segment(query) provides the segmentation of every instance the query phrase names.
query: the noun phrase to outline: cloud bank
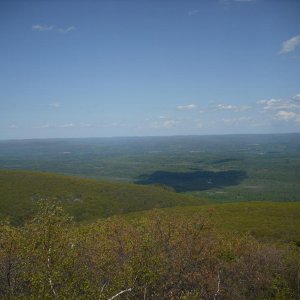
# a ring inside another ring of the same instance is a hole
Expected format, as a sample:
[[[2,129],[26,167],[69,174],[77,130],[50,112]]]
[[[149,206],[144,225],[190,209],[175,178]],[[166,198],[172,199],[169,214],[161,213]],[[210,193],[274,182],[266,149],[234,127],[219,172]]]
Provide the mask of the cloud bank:
[[[276,99],[273,98],[269,99],[261,100],[257,101],[257,104],[263,105],[263,109],[266,110],[280,110],[295,109],[299,109],[300,107],[300,105],[291,100],[283,99]]]
[[[216,107],[217,110],[227,110],[235,112],[242,112],[247,110],[250,109],[250,106],[246,105],[241,105],[237,106],[239,105],[225,104],[217,104]]]
[[[298,123],[300,123],[300,115],[294,112],[290,111],[285,111],[281,110],[283,111],[278,111],[274,118],[274,119],[278,120],[287,121],[294,121]]]

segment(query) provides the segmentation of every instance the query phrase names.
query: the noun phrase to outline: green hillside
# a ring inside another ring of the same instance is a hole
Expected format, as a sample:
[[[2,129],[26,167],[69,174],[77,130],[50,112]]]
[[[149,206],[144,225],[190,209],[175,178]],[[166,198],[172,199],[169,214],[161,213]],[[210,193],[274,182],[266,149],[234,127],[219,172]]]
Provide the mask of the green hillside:
[[[170,214],[177,213],[187,216],[197,213],[211,216],[211,221],[217,229],[226,232],[248,233],[266,241],[300,242],[300,202],[250,202],[202,205],[207,203],[207,201],[173,192],[158,186],[144,186],[127,183],[114,183],[47,173],[40,173],[24,171],[0,171],[0,218],[9,216],[14,224],[18,224],[33,214],[38,199],[56,199],[60,201],[68,213],[74,217],[76,221],[88,221],[117,214],[132,213],[128,217],[136,216],[140,217],[140,211],[150,210],[154,208],[164,208],[163,210]]]
[[[111,299],[121,291],[129,293],[123,299],[155,299],[215,299],[216,287],[221,286],[219,293],[222,299],[299,299],[299,288],[300,202],[247,202],[220,204],[212,203],[208,205],[206,201],[175,193],[163,187],[103,182],[54,174],[22,171],[0,171],[0,219],[9,215],[14,223],[0,222],[0,299],[47,299],[59,298],[94,299]],[[79,223],[71,220],[67,214],[74,216],[76,221],[87,221]],[[97,220],[115,214],[119,216]],[[50,201],[39,201],[46,198]],[[20,223],[24,226],[13,226]]]
[[[195,207],[192,206],[179,208],[178,207],[162,209],[168,214],[180,214],[186,216],[191,216],[196,214],[200,214],[205,216],[209,216],[210,221],[218,232],[226,233],[227,232],[242,234],[248,233],[258,239],[265,242],[287,243],[291,242],[300,245],[300,202],[242,202],[240,203],[214,204]]]
[[[37,200],[47,198],[52,199],[54,198],[60,200],[67,212],[74,216],[76,221],[89,220],[116,214],[166,207],[186,205],[196,205],[204,203],[204,201],[191,197],[178,194],[159,186],[140,186],[129,183],[113,183],[54,174],[23,171],[0,171],[0,217],[11,216],[13,223],[20,223],[33,212],[34,204]]]

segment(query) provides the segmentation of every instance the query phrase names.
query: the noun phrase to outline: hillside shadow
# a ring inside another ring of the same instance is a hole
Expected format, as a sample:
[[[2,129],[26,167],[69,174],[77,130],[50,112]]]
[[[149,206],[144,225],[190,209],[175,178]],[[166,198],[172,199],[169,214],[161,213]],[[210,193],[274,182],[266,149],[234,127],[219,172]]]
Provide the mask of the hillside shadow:
[[[177,191],[175,192],[197,191],[236,185],[240,184],[243,180],[247,178],[247,175],[245,171],[237,170],[223,171],[217,172],[201,170],[191,172],[177,172],[157,171],[149,175],[143,175],[139,176],[135,182],[137,184],[148,185],[155,184],[159,184],[171,187]]]

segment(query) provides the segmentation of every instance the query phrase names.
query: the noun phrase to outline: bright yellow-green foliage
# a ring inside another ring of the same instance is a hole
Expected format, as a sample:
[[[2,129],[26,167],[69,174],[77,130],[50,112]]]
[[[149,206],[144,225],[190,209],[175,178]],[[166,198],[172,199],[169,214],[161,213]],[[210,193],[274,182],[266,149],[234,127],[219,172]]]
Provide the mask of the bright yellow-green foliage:
[[[20,223],[31,214],[36,201],[40,199],[51,199],[55,198],[60,201],[69,214],[75,217],[75,221],[85,221],[118,214],[164,207],[170,207],[178,205],[198,205],[204,203],[204,201],[193,197],[181,195],[158,186],[141,186],[128,183],[113,183],[54,174],[23,171],[0,171],[0,217],[11,216],[13,223]]]
[[[110,299],[120,293],[118,299],[226,299],[231,300],[266,299],[300,299],[300,272],[300,203],[246,202],[240,203],[199,205],[207,202],[172,192],[161,187],[111,183],[52,174],[14,171],[0,171],[0,219],[0,254],[0,299]],[[4,219],[7,215],[11,218],[13,225]],[[12,226],[21,222],[23,226]]]
[[[242,202],[240,203],[214,204],[195,207],[195,206],[167,208],[162,210],[171,213],[178,213],[187,216],[199,213],[207,216],[210,215],[215,227],[218,231],[227,232],[239,233],[243,234],[248,233],[263,241],[282,242],[287,243],[292,242],[300,245],[300,202]]]
[[[299,249],[294,246],[277,246],[259,242],[247,235],[224,234],[213,229],[213,221],[197,213],[187,216],[179,213],[162,210],[155,210],[137,219],[126,220],[123,215],[100,220],[86,225],[75,226],[70,217],[54,201],[38,201],[38,213],[32,220],[25,222],[24,226],[14,227],[6,222],[0,222],[0,299],[100,299],[143,299],[154,300],[205,299],[243,300],[300,299],[299,280],[300,264]]]

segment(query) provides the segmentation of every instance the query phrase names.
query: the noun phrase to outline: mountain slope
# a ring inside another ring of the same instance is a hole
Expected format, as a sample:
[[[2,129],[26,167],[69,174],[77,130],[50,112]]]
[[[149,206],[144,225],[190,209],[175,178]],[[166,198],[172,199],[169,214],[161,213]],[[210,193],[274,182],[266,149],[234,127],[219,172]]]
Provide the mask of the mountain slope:
[[[168,214],[178,214],[186,216],[191,216],[194,214],[199,214],[205,216],[209,216],[210,221],[218,232],[233,232],[239,234],[237,235],[248,233],[256,238],[265,242],[286,243],[292,242],[300,246],[300,202],[271,202],[262,201],[258,202],[247,202],[205,205],[201,206],[193,206],[166,208],[161,210]],[[138,217],[142,214],[131,214]]]
[[[11,216],[13,223],[19,223],[33,213],[36,201],[40,199],[58,199],[69,213],[74,216],[77,221],[89,220],[101,217],[106,217],[115,214],[152,209],[152,208],[171,207],[179,205],[198,205],[206,202],[189,196],[181,195],[157,186],[140,186],[128,183],[114,183],[47,173],[40,173],[24,171],[0,171],[0,217]]]

